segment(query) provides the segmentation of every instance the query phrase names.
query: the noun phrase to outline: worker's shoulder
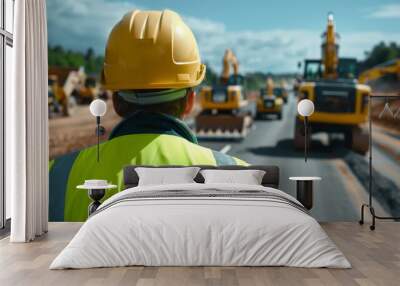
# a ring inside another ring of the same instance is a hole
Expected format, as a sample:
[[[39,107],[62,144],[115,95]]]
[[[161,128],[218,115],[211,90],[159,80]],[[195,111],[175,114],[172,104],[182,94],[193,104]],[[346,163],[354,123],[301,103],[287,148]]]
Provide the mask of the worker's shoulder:
[[[232,156],[220,151],[217,151],[213,149],[203,146],[189,142],[187,143],[192,144],[193,148],[198,148],[199,152],[201,150],[204,152],[211,152],[218,166],[219,165],[238,165],[246,166],[250,165],[246,162],[236,157]]]
[[[72,151],[69,152],[61,155],[56,156],[55,158],[50,161],[50,167],[55,167],[53,166],[57,165],[73,164],[73,163],[81,153],[86,152],[96,152],[97,146],[98,145],[93,145],[78,150]],[[101,144],[102,146],[105,142]]]
[[[64,172],[66,169],[70,169],[71,167],[74,163],[80,152],[81,151],[74,151],[56,157],[49,162],[49,169],[50,173],[60,172]]]

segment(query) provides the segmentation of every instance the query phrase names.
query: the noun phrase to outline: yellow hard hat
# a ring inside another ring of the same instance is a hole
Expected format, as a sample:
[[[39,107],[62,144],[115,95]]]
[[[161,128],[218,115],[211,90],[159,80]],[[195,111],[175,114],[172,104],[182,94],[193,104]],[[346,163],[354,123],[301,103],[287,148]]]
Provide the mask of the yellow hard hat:
[[[201,64],[199,52],[195,37],[190,29],[182,20],[178,14],[170,10],[158,11],[147,11],[133,10],[125,15],[114,27],[110,33],[106,47],[104,64],[102,76],[102,82],[105,88],[114,91],[149,89],[182,89],[192,87],[201,83],[205,74],[205,65]]]

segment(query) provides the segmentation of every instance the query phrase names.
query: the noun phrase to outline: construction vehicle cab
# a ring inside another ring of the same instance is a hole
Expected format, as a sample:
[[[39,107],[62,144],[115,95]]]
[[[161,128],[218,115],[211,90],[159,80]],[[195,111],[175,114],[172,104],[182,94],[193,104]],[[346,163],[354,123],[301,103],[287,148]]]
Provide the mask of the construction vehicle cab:
[[[370,93],[370,87],[357,83],[357,61],[353,58],[338,58],[338,46],[336,40],[338,36],[334,31],[333,16],[329,14],[327,31],[323,35],[324,40],[322,46],[322,59],[313,59],[305,60],[303,79],[302,83],[300,84],[298,100],[307,99],[314,101],[315,111],[309,120],[312,133],[325,132],[329,134],[334,133],[338,133],[343,134],[346,146],[364,155],[368,149],[368,144],[367,135],[362,130],[361,125],[367,121],[367,104]],[[304,149],[304,130],[301,116],[297,115],[296,119],[294,137],[294,147]]]
[[[303,80],[307,81],[311,81],[318,80],[322,79],[322,73],[323,75],[322,67],[323,69],[322,61],[318,59],[306,59],[304,63],[304,67]]]
[[[357,59],[353,58],[339,58],[337,68],[337,72],[338,76],[335,80],[344,81],[348,81],[346,80],[352,81],[356,80],[358,75],[358,66]],[[320,81],[324,80],[323,73],[324,75],[324,66],[322,60],[316,59],[306,59],[304,65],[303,81]]]
[[[232,75],[229,79],[227,85],[222,85],[224,84],[203,87],[200,92],[200,101],[203,111],[207,113],[213,111],[211,110],[216,110],[221,112],[226,111],[230,111],[234,112],[243,107],[247,105],[247,99],[245,98],[244,85],[244,77],[240,75]]]
[[[220,79],[220,83],[216,85],[202,87],[200,91],[200,103],[202,111],[195,119],[196,131],[197,138],[220,139],[241,139],[246,136],[252,123],[252,111],[246,96],[245,83],[245,78],[238,73],[238,62],[232,51],[229,48],[225,53],[223,60],[223,70]],[[234,73],[230,76],[230,65],[233,66]]]

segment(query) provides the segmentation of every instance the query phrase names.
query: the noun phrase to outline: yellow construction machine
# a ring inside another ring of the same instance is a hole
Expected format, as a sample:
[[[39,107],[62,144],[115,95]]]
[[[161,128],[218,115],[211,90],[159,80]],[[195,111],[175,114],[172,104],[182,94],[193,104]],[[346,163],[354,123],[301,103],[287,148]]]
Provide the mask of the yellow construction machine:
[[[89,104],[95,99],[99,97],[100,92],[100,88],[95,77],[89,76],[81,76],[80,82],[76,89],[73,91],[72,95],[77,99],[77,103],[80,104]]]
[[[376,66],[370,69],[366,70],[359,75],[359,82],[362,83],[367,83],[388,75],[396,75],[398,80],[400,80],[400,58],[398,59],[391,60]]]
[[[257,118],[260,119],[264,118],[265,115],[276,115],[279,120],[282,118],[282,112],[284,100],[283,97],[283,90],[279,87],[275,87],[272,78],[268,77],[266,81],[266,85],[265,89],[260,89],[260,95],[257,100]]]
[[[220,79],[220,84],[212,86],[205,86],[200,89],[200,103],[202,111],[195,119],[196,132],[197,138],[226,139],[240,139],[246,136],[252,124],[254,112],[250,108],[250,106],[245,94],[244,77],[239,74],[239,64],[235,55],[231,49],[226,49],[223,59],[223,67]],[[233,66],[233,75],[230,74],[230,67]]]
[[[49,67],[48,74],[49,81],[48,82],[48,87],[49,91],[48,95],[49,99],[49,116],[53,117],[57,115],[70,116],[74,111],[76,106],[79,102],[79,96],[76,91],[86,77],[85,73],[83,68],[75,69],[77,68],[69,68],[57,67],[53,66]]]
[[[303,80],[299,87],[299,93],[298,100],[309,99],[313,101],[315,108],[315,112],[309,119],[311,129],[312,133],[325,132],[329,134],[336,133],[344,134],[345,145],[358,153],[365,154],[368,149],[368,138],[366,133],[362,130],[361,125],[367,121],[367,103],[371,90],[368,86],[357,83],[357,60],[353,58],[338,58],[338,52],[339,46],[337,42],[339,35],[335,33],[335,28],[333,14],[328,14],[327,30],[323,33],[322,54],[322,59],[305,60]],[[303,119],[298,115],[296,119],[294,137],[294,147],[304,149],[304,130]]]
[[[53,117],[58,115],[67,116],[72,114],[76,106],[76,102],[75,98],[68,93],[66,93],[64,88],[60,84],[58,76],[54,74],[49,74],[48,79],[48,109],[49,117]]]

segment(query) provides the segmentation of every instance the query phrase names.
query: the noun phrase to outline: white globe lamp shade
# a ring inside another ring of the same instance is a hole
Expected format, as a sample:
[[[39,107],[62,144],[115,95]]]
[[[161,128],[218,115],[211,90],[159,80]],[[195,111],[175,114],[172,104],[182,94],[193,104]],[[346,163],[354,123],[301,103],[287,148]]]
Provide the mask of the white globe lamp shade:
[[[104,116],[107,110],[107,106],[105,102],[103,100],[97,99],[93,101],[92,101],[90,105],[90,111],[93,116],[99,117]]]
[[[314,112],[314,105],[312,101],[307,99],[304,99],[299,102],[297,107],[298,113],[302,116],[306,117],[307,116],[311,116]]]

